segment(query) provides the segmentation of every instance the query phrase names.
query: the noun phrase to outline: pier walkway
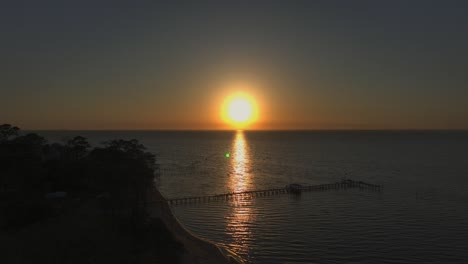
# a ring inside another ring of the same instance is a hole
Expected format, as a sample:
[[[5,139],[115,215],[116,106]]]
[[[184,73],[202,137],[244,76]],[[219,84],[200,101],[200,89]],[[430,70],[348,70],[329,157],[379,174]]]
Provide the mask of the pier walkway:
[[[292,184],[282,188],[278,188],[238,192],[201,196],[196,196],[175,198],[167,199],[167,202],[171,205],[198,203],[216,201],[231,200],[239,198],[250,198],[292,193],[297,195],[303,192],[319,191],[334,190],[354,188],[371,190],[380,192],[384,187],[381,185],[372,184],[361,181],[355,181],[348,179],[335,183],[314,185],[306,185]]]

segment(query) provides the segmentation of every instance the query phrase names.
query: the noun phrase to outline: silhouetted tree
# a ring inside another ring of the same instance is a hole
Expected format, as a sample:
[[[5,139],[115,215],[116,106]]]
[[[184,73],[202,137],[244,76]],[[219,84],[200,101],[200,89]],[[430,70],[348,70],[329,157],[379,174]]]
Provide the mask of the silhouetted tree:
[[[5,178],[2,178],[4,184],[8,185],[7,189],[19,189],[30,193],[34,193],[38,191],[38,185],[41,181],[40,176],[42,170],[43,152],[43,147],[46,142],[44,138],[32,133],[26,135],[17,137],[11,140],[3,142],[0,147],[0,157],[2,170],[5,170]]]
[[[46,142],[44,138],[36,134],[30,133],[30,134],[15,137],[9,140],[5,140],[0,143],[0,187],[0,195],[5,195],[0,205],[2,214],[5,218],[6,225],[20,226],[37,221],[46,215],[48,208],[43,204],[44,189],[43,148]],[[20,129],[14,129],[17,134]],[[15,134],[9,133],[9,137]]]
[[[18,222],[18,218],[27,218],[23,212],[29,212],[29,208],[37,202],[44,201],[45,193],[62,191],[75,196],[91,197],[102,194],[109,198],[107,203],[114,213],[124,217],[129,217],[138,223],[145,219],[148,190],[153,187],[153,183],[157,166],[155,155],[146,151],[145,147],[136,140],[113,140],[105,143],[103,147],[92,149],[85,137],[77,136],[67,141],[63,144],[56,143],[50,144],[42,137],[34,133],[13,137],[20,129],[12,129],[11,126],[3,125],[3,138],[8,139],[0,142],[0,195],[8,192],[8,203],[2,205],[12,209],[9,214],[14,216],[11,222]]]
[[[89,159],[92,164],[92,171],[95,175],[97,185],[100,190],[108,192],[111,196],[112,204],[114,211],[118,210],[124,214],[128,213],[137,221],[144,219],[146,212],[147,193],[153,184],[155,174],[154,174],[156,166],[155,161],[155,156],[149,152],[145,152],[145,147],[136,140],[114,140],[105,143],[106,148],[96,148],[89,154]]]
[[[137,139],[125,140],[120,139],[118,140],[114,140],[103,143],[109,149],[122,151],[126,153],[131,157],[139,160],[144,161],[146,166],[154,171],[157,167],[155,155],[149,152],[146,152],[146,149],[144,145],[139,143]]]
[[[13,136],[17,136],[19,132],[19,128],[15,126],[13,126],[9,124],[2,124],[4,125],[0,125],[0,142],[9,140],[9,138]]]
[[[66,142],[66,147],[68,152],[69,158],[74,159],[81,159],[85,157],[88,153],[91,146],[85,138],[81,136],[76,136]]]
[[[33,147],[44,147],[47,142],[44,138],[34,133],[28,133],[28,134],[14,138],[11,142],[15,144],[21,144],[26,146],[27,145]]]

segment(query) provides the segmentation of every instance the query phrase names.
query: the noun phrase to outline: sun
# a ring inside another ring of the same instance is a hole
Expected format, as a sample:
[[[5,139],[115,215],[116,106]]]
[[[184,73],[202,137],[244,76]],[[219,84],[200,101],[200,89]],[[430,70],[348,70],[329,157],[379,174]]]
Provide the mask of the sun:
[[[257,110],[256,103],[254,99],[251,95],[243,93],[236,93],[226,98],[223,104],[222,115],[223,120],[236,128],[244,128],[253,122],[254,122],[257,116]]]
[[[252,106],[246,99],[242,98],[238,98],[233,100],[229,103],[227,111],[228,111],[228,115],[231,120],[235,122],[246,122],[252,115]]]

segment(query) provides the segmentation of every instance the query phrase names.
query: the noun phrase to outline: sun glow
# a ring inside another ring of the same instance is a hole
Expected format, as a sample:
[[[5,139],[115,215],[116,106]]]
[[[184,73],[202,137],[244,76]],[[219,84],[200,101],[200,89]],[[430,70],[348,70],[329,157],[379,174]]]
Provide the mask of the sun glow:
[[[244,128],[256,120],[257,116],[257,108],[256,103],[253,97],[247,94],[242,93],[238,93],[228,97],[224,102],[222,112],[222,117],[224,121],[230,124],[236,128]]]

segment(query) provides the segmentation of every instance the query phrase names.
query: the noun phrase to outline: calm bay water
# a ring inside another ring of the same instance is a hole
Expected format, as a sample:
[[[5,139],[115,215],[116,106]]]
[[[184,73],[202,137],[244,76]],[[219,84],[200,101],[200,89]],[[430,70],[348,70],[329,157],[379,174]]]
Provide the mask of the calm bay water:
[[[194,233],[226,247],[237,253],[248,262],[257,263],[468,263],[468,132],[226,132],[79,131],[38,132],[53,142],[76,135],[84,135],[94,146],[105,140],[120,138],[137,138],[156,154],[161,165],[161,178],[157,185],[166,197],[178,197],[280,187],[290,183],[314,184],[335,182],[345,177],[385,185],[382,193],[350,190],[304,193],[300,197],[284,195],[173,207],[174,213],[185,226]]]

